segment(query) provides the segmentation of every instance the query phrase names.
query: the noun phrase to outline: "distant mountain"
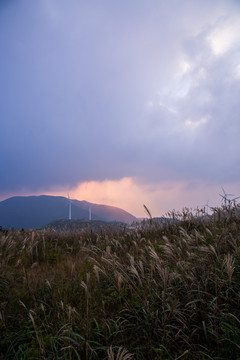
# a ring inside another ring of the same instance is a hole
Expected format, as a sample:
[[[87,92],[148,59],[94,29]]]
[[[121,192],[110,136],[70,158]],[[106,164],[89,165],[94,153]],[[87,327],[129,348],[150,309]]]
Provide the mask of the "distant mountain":
[[[4,228],[27,228],[25,229],[34,228],[40,228],[55,220],[62,219],[68,219],[68,209],[69,201],[67,198],[63,197],[40,195],[42,196],[29,196],[25,197],[21,196],[17,197],[12,197],[0,202],[0,225]],[[136,221],[135,217],[122,209],[116,207],[91,203],[84,201],[72,200],[72,219],[83,219],[87,220],[89,216],[89,208],[91,205],[91,214],[92,220],[100,220],[109,222],[114,221],[129,223]]]

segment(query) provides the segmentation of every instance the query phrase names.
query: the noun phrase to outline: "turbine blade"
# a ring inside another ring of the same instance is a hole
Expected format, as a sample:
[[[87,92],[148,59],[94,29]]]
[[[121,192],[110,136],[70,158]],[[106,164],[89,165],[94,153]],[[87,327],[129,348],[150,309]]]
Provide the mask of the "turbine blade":
[[[222,190],[224,194],[225,196],[226,194],[226,193],[223,187],[221,185]]]

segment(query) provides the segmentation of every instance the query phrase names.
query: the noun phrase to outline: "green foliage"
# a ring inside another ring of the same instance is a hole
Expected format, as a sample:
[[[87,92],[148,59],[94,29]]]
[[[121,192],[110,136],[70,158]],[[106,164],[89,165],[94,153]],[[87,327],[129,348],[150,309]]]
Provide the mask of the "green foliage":
[[[9,231],[0,235],[0,359],[7,359],[131,359],[151,359],[160,360],[175,359],[196,360],[211,359],[218,360],[240,358],[240,304],[239,300],[240,286],[240,218],[238,209],[233,208],[228,210],[215,209],[212,217],[200,217],[192,214],[187,208],[181,213],[171,213],[172,220],[156,221],[152,218],[131,230],[121,227],[98,231],[88,227],[84,230],[66,231],[57,232],[52,230],[30,231]]]

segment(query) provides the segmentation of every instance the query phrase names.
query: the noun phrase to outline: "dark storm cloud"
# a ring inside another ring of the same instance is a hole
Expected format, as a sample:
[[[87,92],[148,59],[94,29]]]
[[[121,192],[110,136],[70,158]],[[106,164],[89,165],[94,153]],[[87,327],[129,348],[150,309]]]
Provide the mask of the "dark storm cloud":
[[[235,39],[227,50],[216,54],[219,34],[214,32],[224,30],[231,37],[230,24],[239,21],[240,8],[234,1],[197,1],[193,3],[189,1],[140,1],[115,3],[108,1],[87,3],[82,1],[65,2],[52,0],[37,2],[27,0],[0,6],[0,75],[1,79],[0,98],[1,133],[0,152],[1,167],[0,188],[2,192],[15,191],[22,188],[34,190],[61,185],[73,186],[82,181],[91,180],[115,179],[127,176],[137,176],[144,181],[175,179],[206,179],[213,182],[234,181],[239,178],[237,146],[238,142],[240,109],[238,103],[240,80],[237,69],[240,63],[239,38]]]

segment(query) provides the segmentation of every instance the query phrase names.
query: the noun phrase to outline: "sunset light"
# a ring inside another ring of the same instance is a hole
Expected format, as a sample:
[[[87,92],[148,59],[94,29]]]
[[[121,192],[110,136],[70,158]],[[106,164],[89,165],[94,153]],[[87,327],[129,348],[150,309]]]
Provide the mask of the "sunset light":
[[[0,294],[0,360],[240,360],[240,0],[0,0]]]

